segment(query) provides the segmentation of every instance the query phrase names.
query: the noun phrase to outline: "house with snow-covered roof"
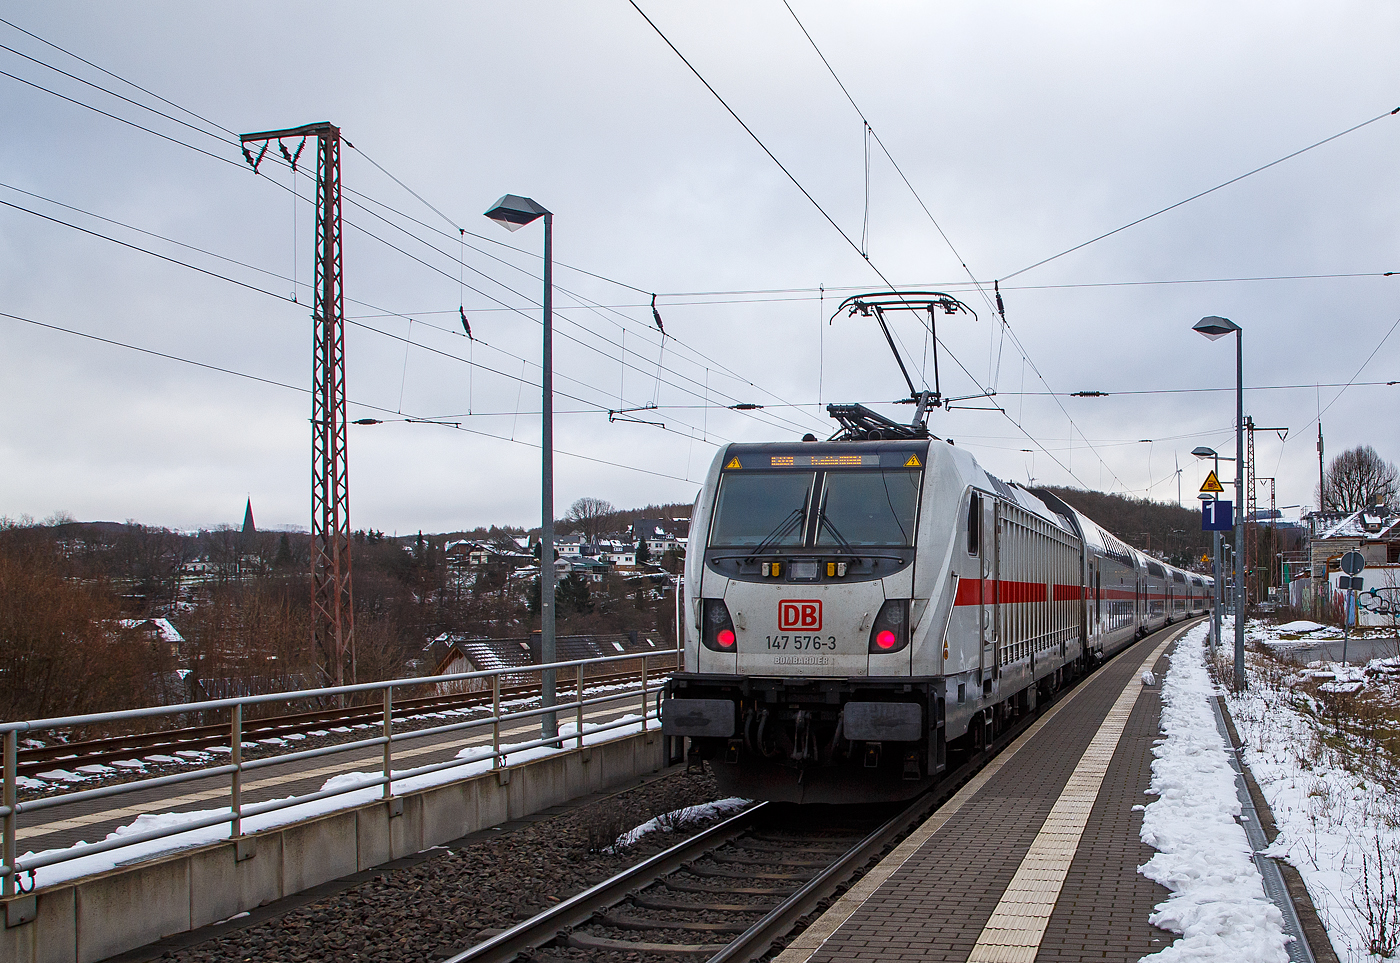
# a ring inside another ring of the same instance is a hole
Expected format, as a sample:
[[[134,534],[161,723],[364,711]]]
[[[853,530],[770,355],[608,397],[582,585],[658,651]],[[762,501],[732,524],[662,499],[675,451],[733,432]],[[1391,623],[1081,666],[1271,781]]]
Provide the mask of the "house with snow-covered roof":
[[[1347,515],[1311,539],[1309,547],[1313,577],[1322,577],[1329,571],[1338,571],[1341,556],[1350,550],[1360,551],[1368,567],[1400,563],[1400,515],[1391,511],[1385,506],[1373,506]]]
[[[649,555],[654,559],[669,551],[684,552],[690,525],[690,519],[636,519],[630,531],[639,544],[645,541]]]

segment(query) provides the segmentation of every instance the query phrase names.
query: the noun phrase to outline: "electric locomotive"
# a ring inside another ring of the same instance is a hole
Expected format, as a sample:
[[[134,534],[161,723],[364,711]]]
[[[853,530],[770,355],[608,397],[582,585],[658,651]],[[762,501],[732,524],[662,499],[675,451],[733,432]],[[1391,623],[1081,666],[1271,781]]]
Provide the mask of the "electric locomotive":
[[[987,746],[1001,725],[1033,708],[1073,676],[1158,627],[1202,608],[1207,588],[1201,580],[1139,553],[1049,492],[1004,482],[985,471],[967,451],[928,434],[923,418],[938,399],[922,391],[913,425],[899,425],[860,405],[828,406],[844,427],[835,440],[726,445],[716,454],[694,507],[686,566],[685,666],[668,681],[662,705],[663,732],[689,738],[691,757],[708,763],[723,791],[748,797],[806,802],[874,802],[912,797],[938,779],[954,755]]]

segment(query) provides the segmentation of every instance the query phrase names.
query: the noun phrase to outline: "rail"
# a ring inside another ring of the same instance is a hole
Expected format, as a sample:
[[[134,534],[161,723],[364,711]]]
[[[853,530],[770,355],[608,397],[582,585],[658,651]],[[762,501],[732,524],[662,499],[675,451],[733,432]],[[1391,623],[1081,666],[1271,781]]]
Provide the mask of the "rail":
[[[65,768],[90,764],[103,765],[146,753],[171,754],[186,750],[200,750],[227,746],[228,723],[220,723],[96,738],[74,742],[61,742],[39,747],[20,747],[18,753],[18,776],[36,777],[59,764]],[[296,737],[320,729],[381,721],[382,706],[370,704],[261,717],[252,721],[244,714],[242,735],[246,745],[247,740]],[[494,695],[490,688],[454,694],[392,700],[395,720],[490,704]],[[586,676],[586,683],[590,688],[629,682],[640,677],[635,671]],[[501,686],[501,698],[517,699],[538,693],[536,685]],[[573,680],[561,681],[561,689],[570,688]],[[674,668],[674,663],[658,667],[663,671]]]
[[[571,741],[580,750],[588,736],[636,724],[626,717],[585,725],[585,711],[639,699],[641,729],[659,728],[656,710],[648,706],[662,677],[647,671],[654,662],[665,659],[667,672],[683,657],[677,648],[569,661],[376,682],[36,720],[0,723],[0,740],[3,744],[3,794],[0,798],[0,897],[7,898],[33,891],[37,869],[226,823],[232,840],[243,838],[243,819],[379,786],[384,800],[393,799],[393,783],[490,760],[492,770],[504,767],[508,755],[545,747],[564,750]],[[20,734],[112,724],[228,709],[228,764],[20,801],[18,764]],[[229,779],[229,809],[172,825],[17,858],[18,816],[217,776]],[[262,758],[244,760],[244,707],[279,702],[343,697],[377,693],[381,704],[376,716],[382,730],[377,736]],[[266,767],[368,749],[382,746],[382,769],[378,775],[303,795],[250,804],[242,802],[244,776]],[[490,714],[473,719],[394,733],[394,691],[469,681],[486,680],[490,685]],[[394,747],[409,740],[487,729],[491,732],[490,752],[468,759],[457,758],[396,771],[392,769]],[[503,677],[556,675],[573,669],[573,699],[502,712]],[[597,680],[584,678],[586,667],[641,662],[639,691],[588,695]],[[541,720],[540,738],[502,745],[502,726],[530,719]],[[548,731],[550,717],[573,710],[574,732]]]

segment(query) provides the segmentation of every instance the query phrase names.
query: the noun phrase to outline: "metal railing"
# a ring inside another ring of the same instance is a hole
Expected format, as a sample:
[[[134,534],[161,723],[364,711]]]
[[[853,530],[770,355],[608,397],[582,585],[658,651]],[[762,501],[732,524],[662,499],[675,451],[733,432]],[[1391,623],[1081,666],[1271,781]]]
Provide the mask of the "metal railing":
[[[508,756],[540,747],[582,749],[588,736],[636,724],[636,719],[618,719],[591,724],[585,734],[585,711],[606,706],[616,710],[639,698],[642,731],[659,727],[656,709],[648,706],[666,672],[681,663],[683,649],[666,649],[537,665],[520,666],[387,681],[38,720],[0,723],[0,738],[3,742],[3,795],[0,799],[0,894],[6,898],[33,891],[37,869],[228,822],[230,840],[243,837],[243,819],[382,785],[382,798],[392,799],[393,783],[490,760],[492,770],[504,767]],[[20,735],[225,709],[230,711],[228,764],[20,801],[17,767]],[[229,778],[229,809],[167,827],[132,833],[17,858],[17,816],[220,776]],[[244,707],[264,703],[334,698],[377,693],[382,701],[381,734],[370,738],[245,760],[242,730]],[[307,794],[251,804],[243,803],[244,776],[260,769],[382,746],[382,772],[368,779]],[[393,690],[489,679],[492,697],[490,715],[403,732],[393,732]],[[480,730],[490,727],[490,752],[469,758],[455,758],[395,772],[392,768],[394,746],[409,740]],[[501,676],[541,675],[547,669],[558,673],[574,669],[573,699],[556,698],[553,705],[502,712]],[[626,662],[641,662],[639,691],[589,695],[585,667]],[[576,725],[574,733],[542,733],[541,737],[502,746],[502,726],[573,709]],[[663,670],[647,672],[653,660],[666,660]]]

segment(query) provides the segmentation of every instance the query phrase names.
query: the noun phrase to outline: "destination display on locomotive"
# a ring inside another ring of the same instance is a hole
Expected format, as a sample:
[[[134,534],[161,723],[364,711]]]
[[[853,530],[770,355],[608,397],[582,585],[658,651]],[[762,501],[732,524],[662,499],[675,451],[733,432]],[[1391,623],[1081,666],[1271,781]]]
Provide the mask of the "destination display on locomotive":
[[[742,458],[736,455],[723,466],[725,472],[753,469],[778,469],[785,468],[808,469],[875,468],[923,468],[919,452],[910,450],[876,453],[855,453],[847,454],[827,453],[805,454],[774,453],[750,454]]]

